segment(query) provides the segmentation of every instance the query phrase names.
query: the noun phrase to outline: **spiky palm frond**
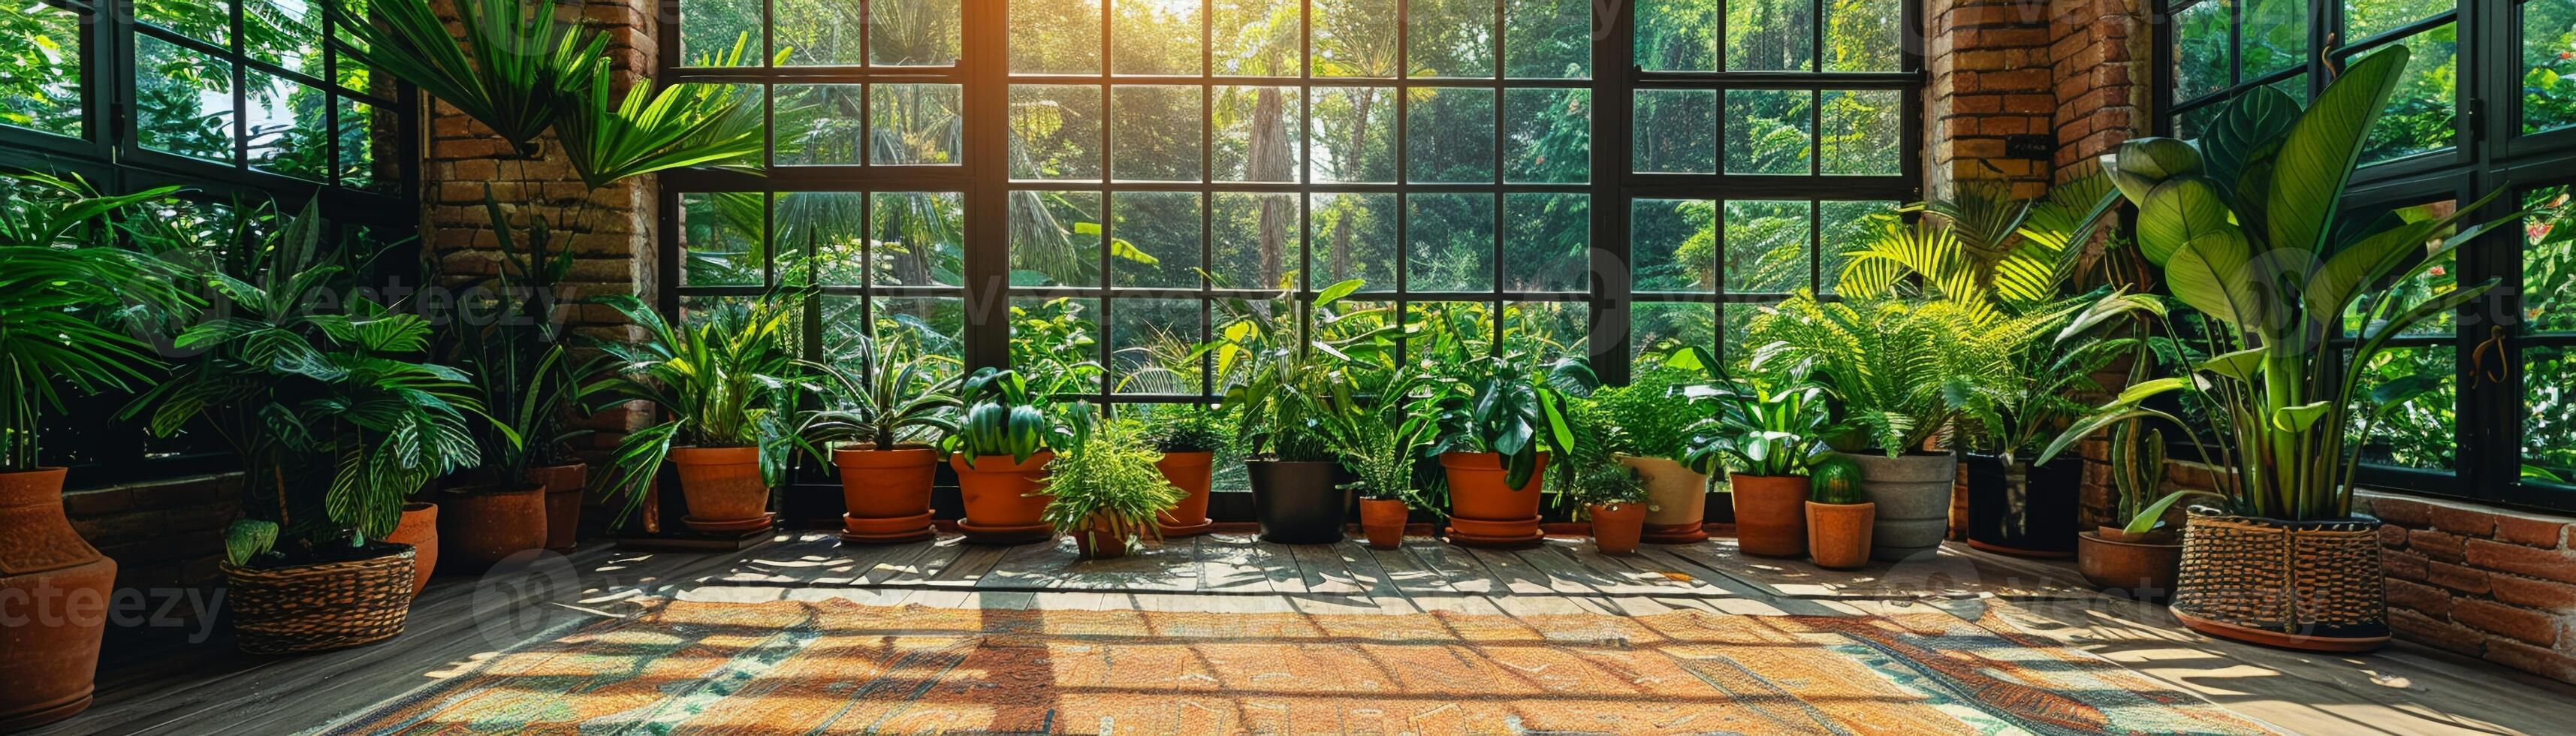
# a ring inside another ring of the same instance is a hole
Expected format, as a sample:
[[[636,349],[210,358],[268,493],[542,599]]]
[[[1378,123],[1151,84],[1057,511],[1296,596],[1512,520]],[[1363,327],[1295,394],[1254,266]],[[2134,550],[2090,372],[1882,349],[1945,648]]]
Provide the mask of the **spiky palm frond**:
[[[335,40],[334,45],[370,68],[407,81],[497,133],[525,155],[534,153],[535,140],[574,104],[566,91],[578,89],[594,70],[605,71],[606,35],[555,20],[552,3],[521,3],[510,0],[461,0],[454,4],[465,38],[454,38],[426,0],[377,0],[370,4],[372,18],[353,17],[340,3],[325,4],[335,23],[349,38]]]

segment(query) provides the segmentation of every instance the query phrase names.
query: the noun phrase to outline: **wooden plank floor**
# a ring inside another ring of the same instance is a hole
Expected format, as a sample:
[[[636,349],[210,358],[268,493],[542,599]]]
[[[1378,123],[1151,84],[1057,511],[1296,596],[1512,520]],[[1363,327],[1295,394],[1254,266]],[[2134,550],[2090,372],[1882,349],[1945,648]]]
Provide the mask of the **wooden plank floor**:
[[[1649,615],[1683,609],[1754,615],[1858,615],[1930,608],[1969,619],[2007,622],[2014,629],[2086,650],[2281,728],[2303,733],[2566,733],[2576,720],[2576,688],[2408,644],[2360,657],[2306,655],[2214,641],[2182,630],[2160,608],[2093,594],[2065,564],[2016,560],[1950,549],[1932,561],[1833,573],[1802,562],[1743,557],[1727,539],[1689,546],[1647,547],[1631,557],[1605,557],[1580,540],[1560,539],[1519,551],[1468,550],[1417,537],[1395,550],[1373,550],[1354,540],[1331,545],[1276,546],[1236,533],[1171,540],[1113,562],[1076,562],[1070,541],[1002,548],[963,544],[957,537],[891,547],[844,547],[828,534],[800,533],[739,553],[631,553],[595,545],[512,574],[438,582],[416,603],[406,635],[371,647],[299,658],[265,659],[233,654],[225,640],[175,648],[166,658],[114,663],[101,673],[99,700],[91,711],[42,733],[276,734],[303,731],[473,666],[497,651],[632,609],[651,598],[738,602],[844,599],[870,604],[992,609],[1061,609],[1374,614],[1440,610],[1498,615]]]

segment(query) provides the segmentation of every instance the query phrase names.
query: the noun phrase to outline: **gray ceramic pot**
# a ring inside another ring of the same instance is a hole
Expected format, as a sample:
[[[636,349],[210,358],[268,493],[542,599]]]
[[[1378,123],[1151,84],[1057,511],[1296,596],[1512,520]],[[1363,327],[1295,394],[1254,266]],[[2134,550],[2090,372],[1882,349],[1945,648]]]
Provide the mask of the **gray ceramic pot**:
[[[1871,558],[1884,561],[1900,561],[1932,556],[1947,533],[1957,462],[1954,454],[1909,454],[1891,459],[1882,453],[1835,453],[1853,461],[1861,470],[1860,488],[1869,501],[1878,505],[1873,530]]]

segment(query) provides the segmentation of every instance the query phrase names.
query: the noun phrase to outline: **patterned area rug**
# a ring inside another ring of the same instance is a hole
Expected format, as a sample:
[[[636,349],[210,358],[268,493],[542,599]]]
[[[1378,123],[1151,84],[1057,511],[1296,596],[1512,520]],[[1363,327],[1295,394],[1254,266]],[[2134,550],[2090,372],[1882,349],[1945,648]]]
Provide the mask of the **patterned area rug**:
[[[669,604],[495,656],[476,669],[381,706],[329,730],[358,733],[835,733],[839,732],[1282,733],[1733,732],[1756,733],[2262,733],[2264,726],[2097,658],[1935,612],[1881,617],[1744,616],[1683,612],[1652,616],[1332,615],[1001,610],[879,607],[839,603]]]

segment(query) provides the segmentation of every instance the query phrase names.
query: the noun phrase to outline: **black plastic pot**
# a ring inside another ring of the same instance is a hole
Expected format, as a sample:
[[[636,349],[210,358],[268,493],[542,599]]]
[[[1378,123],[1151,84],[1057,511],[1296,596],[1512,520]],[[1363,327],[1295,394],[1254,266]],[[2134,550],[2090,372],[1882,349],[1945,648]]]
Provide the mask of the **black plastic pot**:
[[[1262,529],[1262,540],[1285,544],[1331,544],[1343,539],[1344,526],[1351,509],[1350,492],[1337,487],[1350,481],[1337,462],[1247,460],[1247,465],[1257,521]]]
[[[2035,468],[2022,461],[2007,466],[1997,455],[1963,454],[1968,490],[1968,541],[1973,548],[1998,554],[2044,558],[2072,557],[2078,544],[2082,467],[2081,460],[2070,455]]]

